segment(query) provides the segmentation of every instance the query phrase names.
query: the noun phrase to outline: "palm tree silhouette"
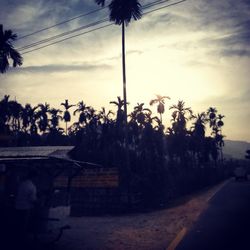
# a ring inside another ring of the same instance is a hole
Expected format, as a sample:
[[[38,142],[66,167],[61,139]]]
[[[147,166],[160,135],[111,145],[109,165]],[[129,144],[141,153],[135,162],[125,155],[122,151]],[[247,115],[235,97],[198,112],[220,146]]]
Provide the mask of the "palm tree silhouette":
[[[213,107],[209,107],[208,111],[207,109],[207,114],[209,118],[209,122],[210,128],[211,128],[216,125],[216,119],[217,109]]]
[[[193,120],[194,119],[196,120],[193,122],[193,126],[190,128],[193,129],[193,135],[198,138],[204,138],[205,136],[205,130],[206,126],[205,128],[206,123],[208,120],[206,115],[205,112],[201,112],[203,113],[198,113],[198,114],[193,116]]]
[[[63,112],[59,109],[57,109],[53,108],[49,110],[50,115],[51,113],[51,118],[50,120],[51,124],[51,128],[49,128],[53,131],[57,130],[57,128],[59,124],[59,120],[62,120],[63,119],[61,115],[59,115]]]
[[[10,100],[8,104],[9,108],[9,118],[12,126],[12,130],[17,133],[19,130],[20,132],[21,120],[21,112],[23,108],[22,105],[15,100],[11,101]]]
[[[8,115],[9,117],[9,97],[10,97],[9,95],[5,95],[3,99],[0,102],[0,133],[6,133],[9,128],[8,128],[7,124],[6,124],[9,118]]]
[[[152,99],[149,104],[152,106],[152,105],[157,104],[158,104],[157,107],[157,111],[160,115],[160,120],[162,124],[162,115],[165,111],[165,100],[163,99],[170,99],[170,97],[166,96],[156,95],[156,99]]]
[[[147,113],[148,114],[152,115],[152,111],[150,109],[142,107],[144,106],[144,103],[137,103],[137,106],[134,107],[134,111],[132,112],[130,116],[131,116],[131,120],[134,121],[138,122],[140,125],[141,127],[145,122]]]
[[[61,103],[62,107],[63,105],[65,109],[63,116],[63,120],[65,121],[66,127],[66,135],[68,135],[68,130],[67,123],[70,122],[71,118],[71,116],[69,110],[71,107],[76,106],[74,105],[69,105],[68,100],[67,98],[64,103]]]
[[[193,161],[195,162],[196,159],[198,159],[198,163],[199,163],[203,160],[207,159],[206,155],[208,155],[208,153],[206,149],[205,151],[206,138],[205,136],[206,124],[208,120],[207,116],[205,112],[201,112],[203,113],[198,113],[197,115],[193,115],[192,119],[194,119],[193,125],[191,128],[191,135],[189,143],[189,148],[193,154]],[[195,155],[197,156],[195,159]]]
[[[91,108],[89,106],[85,106],[87,105],[82,101],[80,101],[79,103],[78,101],[77,107],[78,107],[73,113],[73,115],[76,115],[76,113],[80,113],[79,116],[79,124],[81,124],[85,123],[86,126],[88,114],[88,110]]]
[[[110,123],[111,121],[111,120],[110,116],[115,114],[110,110],[107,112],[105,108],[103,107],[102,106],[101,110],[98,115],[98,118],[103,121],[104,124]]]
[[[25,104],[25,107],[22,108],[21,115],[22,121],[22,125],[24,132],[27,132],[28,128],[31,126],[32,122],[34,119],[35,113],[35,109],[36,111],[37,107],[33,107],[29,104]]]
[[[187,120],[192,118],[192,111],[190,107],[186,108],[185,106],[185,102],[183,101],[178,101],[177,105],[172,105],[169,109],[169,110],[173,109],[174,110],[172,114],[173,128],[174,129],[176,133],[186,133],[186,124]],[[191,116],[187,117],[186,118],[187,113]]]
[[[122,100],[118,95],[117,100],[118,101],[110,101],[110,104],[115,104],[113,105],[117,106],[116,124],[119,126],[123,124],[124,120],[123,117],[124,119],[124,114],[125,104],[124,100]],[[124,106],[124,110],[123,108]]]
[[[39,116],[38,126],[41,132],[45,133],[48,127],[48,115],[47,115],[49,111],[50,105],[45,102],[45,104],[38,104],[38,108],[40,109],[37,113],[38,118]]]
[[[224,142],[223,138],[226,136],[222,135],[222,126],[224,126],[224,122],[221,120],[226,116],[219,114],[216,118],[216,126],[214,126],[218,129],[216,129],[217,133],[215,133],[215,139],[218,146],[219,147],[220,155],[221,160],[223,160],[223,154],[222,147],[224,146]]]
[[[122,25],[122,61],[123,83],[123,97],[125,105],[124,106],[124,115],[125,127],[127,124],[127,103],[126,82],[126,73],[125,52],[125,24],[127,27],[133,17],[134,21],[140,19],[142,15],[141,6],[141,5],[138,0],[111,0],[111,1],[108,7],[109,7],[110,13],[110,21],[114,21],[116,25]],[[105,2],[105,0],[95,0],[96,3],[100,5],[104,6]]]
[[[10,30],[3,30],[3,26],[4,25],[0,24],[0,71],[1,73],[5,73],[8,69],[10,64],[9,61],[10,58],[13,62],[13,67],[20,66],[22,65],[23,58],[22,57],[18,51],[13,48],[12,42],[16,40],[17,39],[17,35],[15,34]]]
[[[218,122],[217,120],[217,125],[221,130],[221,128],[224,124],[225,123],[221,120],[226,116],[219,114],[217,118]]]

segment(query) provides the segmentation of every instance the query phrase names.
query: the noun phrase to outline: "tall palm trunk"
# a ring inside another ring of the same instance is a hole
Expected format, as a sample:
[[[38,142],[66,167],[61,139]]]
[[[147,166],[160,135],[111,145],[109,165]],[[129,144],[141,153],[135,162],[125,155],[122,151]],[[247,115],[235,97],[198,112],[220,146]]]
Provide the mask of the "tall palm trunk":
[[[125,157],[126,175],[127,182],[128,182],[127,186],[128,190],[127,189],[128,195],[128,202],[129,208],[131,205],[131,194],[130,181],[131,177],[130,170],[129,158],[128,139],[128,133],[127,114],[127,102],[126,83],[126,69],[125,50],[125,23],[123,19],[122,26],[122,61],[123,81],[123,89],[124,109],[124,116],[125,136]]]
[[[125,23],[123,20],[122,25],[122,63],[123,79],[123,91],[124,107],[124,120],[126,127],[127,125],[127,102],[126,85],[126,69],[125,52]]]
[[[68,130],[67,121],[65,122],[66,126],[66,132],[65,130],[66,133],[66,137],[68,134]]]

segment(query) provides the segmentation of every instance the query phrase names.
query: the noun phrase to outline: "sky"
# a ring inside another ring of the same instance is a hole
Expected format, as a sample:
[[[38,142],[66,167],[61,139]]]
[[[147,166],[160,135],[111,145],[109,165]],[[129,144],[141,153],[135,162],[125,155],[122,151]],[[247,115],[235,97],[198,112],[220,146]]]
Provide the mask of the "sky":
[[[137,103],[145,103],[144,106],[156,111],[156,107],[150,107],[149,102],[157,94],[169,96],[171,100],[166,100],[166,110],[163,117],[165,126],[170,126],[170,106],[181,100],[196,113],[205,111],[210,107],[216,107],[219,113],[225,115],[223,131],[227,139],[250,141],[250,79],[249,75],[250,65],[250,0],[189,0],[146,14],[148,11],[177,2],[179,0],[169,0],[169,2],[149,8],[143,8],[144,16],[138,21],[132,21],[126,28],[126,62],[128,107],[130,112]],[[22,67],[9,70],[6,74],[0,75],[0,98],[7,94],[14,98],[22,104],[29,103],[33,105],[46,102],[55,107],[60,107],[60,103],[67,99],[70,103],[75,104],[82,100],[87,104],[98,110],[102,107],[109,109],[114,108],[109,102],[117,99],[117,96],[122,96],[121,37],[121,26],[112,25],[103,29],[97,30],[36,51],[23,54],[24,61]],[[13,44],[22,53],[29,51],[20,49],[24,46],[108,17],[108,8],[101,9],[91,0],[1,0],[0,21],[6,29],[10,29],[21,38]],[[89,15],[85,16],[33,35],[22,38],[20,37],[97,9],[101,10]],[[142,0],[140,5],[144,6],[156,0]],[[72,34],[78,34],[89,29]]]

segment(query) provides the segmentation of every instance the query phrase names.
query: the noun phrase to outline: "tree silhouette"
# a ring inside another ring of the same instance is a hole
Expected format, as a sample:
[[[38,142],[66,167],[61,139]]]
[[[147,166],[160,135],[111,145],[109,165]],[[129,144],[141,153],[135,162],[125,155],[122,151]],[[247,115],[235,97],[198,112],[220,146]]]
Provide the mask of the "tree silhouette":
[[[110,109],[107,113],[106,110],[103,106],[101,109],[101,110],[98,115],[99,119],[104,123],[102,124],[107,124],[111,122],[111,117],[110,119],[111,114],[113,116],[114,114]]]
[[[192,116],[194,117],[192,118],[196,120],[193,122],[193,127],[190,129],[193,129],[193,135],[196,137],[200,138],[204,138],[205,136],[205,127],[207,120],[207,118],[205,112],[201,112],[203,113],[197,113],[199,114]]]
[[[49,110],[49,112],[51,115],[50,124],[51,122],[51,127],[50,129],[55,131],[56,130],[57,130],[59,124],[59,120],[62,120],[63,119],[61,115],[59,115],[63,112],[59,109],[57,109],[53,108]]]
[[[226,116],[219,114],[217,118],[217,126],[221,129],[224,124],[225,123],[221,120]]]
[[[250,149],[246,150],[246,153],[245,158],[250,160],[250,150],[248,150]]]
[[[61,104],[64,108],[65,110],[63,116],[63,120],[65,121],[66,127],[65,132],[67,136],[68,134],[68,125],[67,127],[68,122],[72,121],[71,120],[71,116],[69,110],[72,107],[76,105],[69,105],[68,100],[67,98],[64,103],[61,103]]]
[[[187,120],[192,118],[192,111],[190,107],[185,108],[185,102],[183,101],[178,101],[177,105],[173,105],[169,108],[170,110],[172,109],[174,110],[172,114],[173,128],[174,132],[178,134],[185,134],[186,132],[186,124]],[[185,116],[189,113],[189,117]]]
[[[208,111],[207,109],[207,114],[209,118],[209,122],[210,128],[211,128],[216,125],[216,119],[217,109],[214,107],[209,107]]]
[[[117,126],[121,126],[123,124],[124,118],[123,120],[124,116],[124,110],[123,108],[125,107],[125,103],[124,100],[122,100],[118,95],[117,100],[118,101],[111,101],[110,104],[114,104],[117,108],[116,122]]]
[[[9,95],[5,95],[3,99],[0,102],[0,133],[6,133],[8,129],[7,125],[6,124],[8,120],[9,112],[9,97],[10,97]]]
[[[138,0],[111,0],[111,1],[108,7],[109,7],[110,13],[109,18],[110,16],[110,21],[114,21],[115,24],[123,26],[122,27],[122,67],[123,89],[124,108],[124,112],[125,134],[126,164],[127,166],[125,167],[129,168],[128,149],[128,137],[127,114],[127,101],[126,78],[126,74],[125,47],[125,25],[128,26],[131,20],[132,19],[137,20],[141,18],[142,14],[141,5]],[[102,5],[102,7],[105,3],[105,0],[95,0],[97,4]]]
[[[170,97],[166,96],[156,95],[156,99],[152,99],[150,102],[150,104],[151,106],[155,104],[157,104],[157,111],[160,115],[160,120],[162,124],[162,115],[165,111],[165,100],[163,99],[170,99]]]
[[[13,63],[12,62],[13,67],[20,66],[22,65],[23,58],[22,57],[18,51],[13,48],[12,42],[16,40],[17,39],[17,35],[15,34],[10,30],[3,30],[3,26],[4,25],[0,24],[0,71],[1,73],[5,73],[8,69],[10,64],[9,61],[9,59],[11,59]]]
[[[134,111],[132,112],[130,116],[131,116],[131,120],[139,123],[139,124],[141,127],[144,123],[145,125],[147,114],[152,114],[152,111],[150,109],[142,107],[144,106],[144,103],[137,103],[137,106],[134,107]]]
[[[194,120],[193,125],[191,128],[191,136],[192,134],[190,141],[190,149],[197,157],[199,161],[197,162],[200,163],[202,162],[200,161],[207,161],[209,160],[207,154],[208,156],[208,152],[206,149],[206,141],[205,136],[206,124],[208,120],[205,112],[201,112],[203,113],[198,113],[197,115],[193,115],[192,119]]]
[[[9,107],[9,120],[11,124],[12,130],[13,131],[16,133],[19,131],[20,131],[21,123],[21,112],[23,108],[22,105],[15,100],[13,101],[9,101],[8,105]]]
[[[34,126],[34,120],[36,120],[35,116],[36,116],[35,110],[37,109],[37,106],[33,108],[30,104],[26,104],[24,108],[22,108],[21,115],[22,121],[22,125],[24,132],[27,132],[28,128],[32,125]],[[32,130],[34,129],[34,131],[36,130],[34,127]]]
[[[48,127],[48,114],[50,106],[50,105],[45,102],[45,104],[38,104],[39,111],[38,109],[37,115],[39,119],[38,120],[38,126],[41,132],[46,132],[46,131]]]
[[[78,101],[77,107],[78,107],[73,113],[75,116],[78,112],[79,114],[79,122],[80,124],[84,124],[84,122],[86,126],[88,114],[88,111],[90,107],[89,106],[85,106],[87,105],[82,101],[80,101],[79,103]]]

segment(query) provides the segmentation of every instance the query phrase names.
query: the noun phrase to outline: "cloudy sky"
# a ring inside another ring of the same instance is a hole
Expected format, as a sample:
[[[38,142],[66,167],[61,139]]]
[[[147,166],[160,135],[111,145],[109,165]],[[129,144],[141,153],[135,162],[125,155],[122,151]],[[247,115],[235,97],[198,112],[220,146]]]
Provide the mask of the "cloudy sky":
[[[180,100],[184,100],[187,106],[192,108],[195,113],[205,111],[210,106],[218,108],[219,113],[226,115],[223,133],[230,139],[250,141],[250,79],[249,75],[250,65],[250,0],[187,0],[181,3],[146,14],[139,21],[133,22],[128,26],[126,34],[128,102],[130,110],[137,103],[143,102],[147,107],[150,100],[157,94],[170,96],[171,100],[166,102],[168,107]],[[70,103],[76,103],[81,100],[97,109],[101,107],[112,108],[108,102],[122,96],[121,57],[121,33],[120,27],[114,25],[73,38],[33,52],[24,53],[35,48],[21,49],[25,46],[103,19],[108,18],[108,10],[104,9],[36,34],[22,38],[24,36],[55,24],[89,12],[98,8],[93,0],[1,0],[0,17],[0,23],[4,24],[4,29],[12,29],[21,39],[13,44],[23,53],[24,61],[22,68],[11,70],[6,74],[0,76],[0,99],[4,94],[9,94],[23,104],[28,103],[35,104],[47,102],[56,107],[67,98]],[[54,40],[49,43],[97,28],[110,22],[106,22]],[[174,3],[180,0],[170,0],[163,4],[148,8],[144,8],[143,13]],[[165,125],[169,126],[170,112],[167,107],[165,116]],[[141,0],[142,7],[156,0]],[[44,43],[39,46],[48,45]]]

